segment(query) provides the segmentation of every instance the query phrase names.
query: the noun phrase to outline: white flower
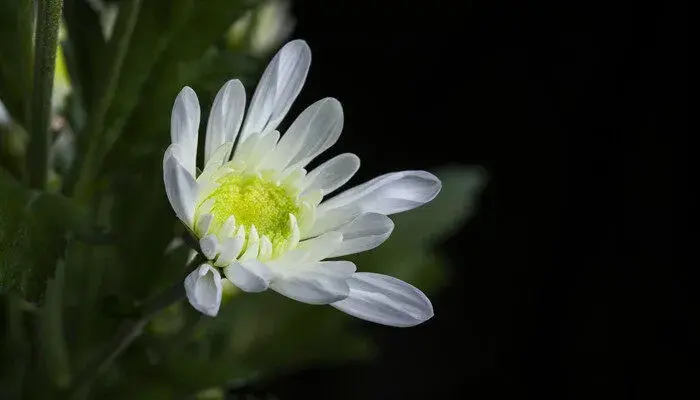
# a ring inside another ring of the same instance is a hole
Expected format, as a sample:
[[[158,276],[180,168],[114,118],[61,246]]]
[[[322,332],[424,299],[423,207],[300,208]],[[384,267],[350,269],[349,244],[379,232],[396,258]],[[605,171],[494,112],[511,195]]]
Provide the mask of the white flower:
[[[201,253],[210,260],[190,274],[185,281],[187,297],[194,308],[208,315],[216,315],[221,301],[222,281],[219,271],[242,291],[259,292],[269,288],[292,299],[311,304],[327,304],[362,319],[393,326],[412,326],[433,317],[432,305],[424,294],[409,284],[391,277],[372,273],[357,273],[354,263],[338,260],[322,261],[371,249],[386,241],[394,227],[387,215],[415,208],[433,199],[442,185],[434,175],[423,171],[405,171],[386,174],[323,201],[329,195],[349,180],[359,168],[359,158],[351,153],[338,155],[309,172],[304,169],[309,162],[335,143],[343,128],[343,114],[341,104],[333,98],[320,99],[301,113],[282,137],[276,130],[303,86],[311,60],[310,49],[303,40],[295,40],[284,46],[268,65],[254,94],[245,119],[245,92],[240,80],[231,80],[222,87],[215,99],[208,119],[204,155],[204,169],[198,174],[196,163],[200,109],[196,94],[187,86],[181,91],[174,104],[171,120],[171,144],[164,155],[164,179],[167,196],[176,214],[199,241]]]

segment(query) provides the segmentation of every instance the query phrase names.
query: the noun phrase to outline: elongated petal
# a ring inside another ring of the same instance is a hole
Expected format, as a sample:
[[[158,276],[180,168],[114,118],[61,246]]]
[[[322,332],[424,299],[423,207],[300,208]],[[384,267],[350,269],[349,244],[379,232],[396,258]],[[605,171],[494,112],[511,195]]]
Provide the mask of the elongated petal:
[[[340,135],[343,125],[343,110],[338,100],[331,98],[324,98],[314,103],[303,111],[291,125],[280,141],[275,151],[272,168],[280,170],[289,166],[304,166],[311,160],[334,144]]]
[[[274,267],[276,276],[270,284],[270,288],[283,295],[298,301],[310,304],[329,304],[344,299],[349,294],[349,287],[346,282],[356,269],[353,263],[346,261],[330,261],[297,265],[292,264]]]
[[[242,290],[248,292],[261,292],[268,288],[272,274],[269,268],[264,264],[256,260],[246,260],[242,262],[235,261],[224,269],[225,277]]]
[[[226,82],[218,92],[213,103],[209,117],[207,126],[205,146],[205,164],[209,162],[210,158],[221,145],[228,142],[233,143],[237,137],[245,112],[245,102],[246,104],[245,90],[241,82],[237,79]],[[226,161],[230,155],[230,148],[229,153],[224,155]]]
[[[302,195],[315,190],[321,190],[324,196],[331,193],[344,184],[356,173],[360,165],[360,160],[356,155],[349,153],[343,153],[325,162],[310,172],[305,178],[302,188],[304,191]]]
[[[211,154],[210,154],[206,163],[204,169],[198,177],[198,181],[207,181],[211,180],[212,175],[214,175],[224,163],[228,161],[233,147],[233,142],[226,142],[220,146]]]
[[[349,296],[345,299],[330,305],[346,313],[362,319],[380,324],[397,327],[408,327],[417,325],[431,318],[434,314],[432,305],[429,300],[420,290],[409,284],[393,277],[374,273],[356,273],[348,282],[351,290]]]
[[[171,115],[171,142],[178,145],[182,148],[181,161],[186,170],[193,176],[195,176],[196,168],[196,161],[198,138],[198,131],[200,120],[200,106],[196,94],[191,88],[186,86],[179,93],[174,103]]]
[[[184,283],[187,298],[193,307],[204,314],[211,316],[216,316],[220,307],[222,291],[222,286],[220,274],[217,270],[208,264],[203,264],[187,276]]]
[[[284,117],[299,93],[305,81],[311,61],[311,51],[304,40],[295,40],[286,44],[275,56],[267,66],[252,98],[251,105],[242,130],[240,139],[244,140],[252,133],[275,129]]]
[[[385,215],[376,213],[368,213],[362,215],[349,223],[339,228],[337,232],[342,233],[342,242],[332,251],[326,257],[338,257],[370,250],[378,246],[388,238],[393,230],[394,224],[392,220]]]
[[[277,131],[267,131],[261,135],[255,146],[245,161],[248,169],[252,171],[257,169],[266,157],[270,155],[275,147],[280,137],[280,133]]]
[[[343,235],[339,232],[331,231],[317,237],[300,242],[298,246],[298,250],[306,252],[304,259],[304,261],[312,262],[319,261],[330,256],[343,242]]]
[[[164,162],[164,181],[166,194],[170,203],[178,218],[192,230],[194,227],[193,222],[197,187],[196,182],[193,177],[180,163],[174,153],[166,151]]]
[[[348,190],[319,205],[314,224],[310,231],[317,232],[323,229],[334,229],[364,213],[379,213],[388,215],[413,209],[433,199],[440,192],[441,182],[436,176],[424,171],[403,171],[383,175],[356,187]]]

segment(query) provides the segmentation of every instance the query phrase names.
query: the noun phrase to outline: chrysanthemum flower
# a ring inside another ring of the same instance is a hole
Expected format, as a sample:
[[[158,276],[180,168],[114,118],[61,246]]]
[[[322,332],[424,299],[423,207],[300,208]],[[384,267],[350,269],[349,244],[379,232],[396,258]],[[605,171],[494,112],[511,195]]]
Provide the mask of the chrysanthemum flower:
[[[352,154],[340,154],[307,173],[307,164],[335,143],[343,127],[343,111],[339,102],[331,97],[319,100],[302,112],[283,135],[276,130],[303,86],[311,60],[310,49],[304,41],[296,40],[285,45],[268,65],[255,92],[245,118],[246,93],[240,81],[232,79],[222,87],[215,98],[207,124],[203,170],[196,168],[200,108],[194,91],[186,86],[175,100],[171,120],[171,144],[164,156],[164,182],[168,198],[176,214],[199,242],[200,251],[208,260],[185,279],[186,294],[191,305],[201,312],[213,316],[218,313],[222,294],[222,275],[243,291],[258,292],[270,289],[295,300],[311,304],[327,304],[359,318],[392,326],[413,326],[433,316],[432,304],[420,290],[396,278],[374,273],[358,273],[353,262],[338,260],[322,261],[375,248],[388,238],[394,226],[388,215],[412,209],[432,200],[440,190],[441,182],[429,172],[405,171],[386,174],[325,200],[332,193],[348,181],[359,168],[359,158]]]

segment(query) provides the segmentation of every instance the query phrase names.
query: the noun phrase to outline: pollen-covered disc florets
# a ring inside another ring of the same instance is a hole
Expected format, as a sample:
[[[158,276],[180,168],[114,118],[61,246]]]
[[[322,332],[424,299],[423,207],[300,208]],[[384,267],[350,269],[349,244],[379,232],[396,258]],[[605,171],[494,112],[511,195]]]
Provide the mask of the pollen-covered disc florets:
[[[299,200],[300,191],[298,187],[275,179],[273,174],[264,174],[260,172],[251,172],[233,167],[231,162],[215,172],[204,184],[210,188],[201,195],[195,211],[196,226],[195,233],[200,238],[213,234],[220,240],[233,239],[243,237],[243,242],[238,254],[230,254],[235,260],[250,248],[249,258],[258,258],[267,259],[274,258],[295,247],[299,239],[299,231],[298,222],[300,211],[309,205]],[[257,254],[253,251],[258,247]]]

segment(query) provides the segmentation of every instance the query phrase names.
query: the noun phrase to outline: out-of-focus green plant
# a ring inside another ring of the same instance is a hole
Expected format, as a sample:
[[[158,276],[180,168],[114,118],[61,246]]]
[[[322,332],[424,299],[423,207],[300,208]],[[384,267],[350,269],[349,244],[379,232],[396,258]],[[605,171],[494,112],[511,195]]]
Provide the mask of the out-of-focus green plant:
[[[373,344],[354,319],[335,310],[287,301],[274,293],[245,294],[232,287],[226,288],[225,303],[216,319],[204,317],[181,301],[151,316],[156,294],[181,281],[191,252],[180,238],[184,228],[174,220],[162,187],[162,154],[169,141],[170,107],[181,86],[195,87],[202,99],[212,99],[223,82],[235,76],[251,87],[272,53],[290,32],[293,22],[286,2],[246,0],[121,0],[0,0],[0,130],[0,319],[0,399],[33,398],[169,399],[199,393],[201,398],[216,398],[232,386],[313,364],[334,363],[371,356]],[[396,229],[389,240],[377,249],[355,256],[352,261],[365,270],[390,274],[423,287],[429,293],[444,284],[448,261],[439,250],[439,244],[466,221],[474,209],[487,175],[479,168],[452,166],[433,171],[443,181],[443,190],[433,202],[410,213],[395,216]],[[121,337],[115,354],[108,353],[114,333],[127,328],[134,336]]]

